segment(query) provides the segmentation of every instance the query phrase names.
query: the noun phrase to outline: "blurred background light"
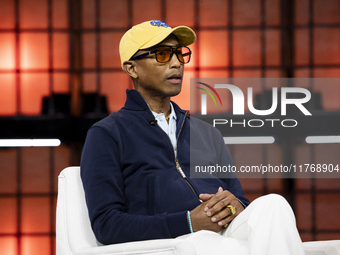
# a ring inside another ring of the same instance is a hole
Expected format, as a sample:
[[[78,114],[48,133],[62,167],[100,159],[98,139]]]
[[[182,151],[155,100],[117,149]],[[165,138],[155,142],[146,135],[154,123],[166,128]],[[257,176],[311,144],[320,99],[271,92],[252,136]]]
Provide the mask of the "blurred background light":
[[[275,138],[272,136],[247,136],[245,137],[223,137],[225,144],[271,144],[275,142]]]
[[[58,139],[0,139],[0,147],[56,147],[60,145],[61,143],[62,142]]]
[[[336,136],[309,136],[305,139],[308,144],[314,144],[331,143],[340,143],[340,135]]]

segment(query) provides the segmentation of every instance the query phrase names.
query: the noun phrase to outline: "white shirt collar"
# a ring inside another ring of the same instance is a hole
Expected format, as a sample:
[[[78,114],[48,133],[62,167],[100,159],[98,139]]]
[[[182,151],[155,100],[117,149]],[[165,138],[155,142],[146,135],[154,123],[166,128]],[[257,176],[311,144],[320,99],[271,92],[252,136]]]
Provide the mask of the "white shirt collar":
[[[170,101],[171,110],[170,117],[170,119],[174,119],[177,120],[177,116],[174,109],[173,105]],[[157,113],[153,111],[152,112],[153,114],[156,119],[160,117],[162,117],[162,115],[163,115],[165,119],[165,117],[163,113]]]

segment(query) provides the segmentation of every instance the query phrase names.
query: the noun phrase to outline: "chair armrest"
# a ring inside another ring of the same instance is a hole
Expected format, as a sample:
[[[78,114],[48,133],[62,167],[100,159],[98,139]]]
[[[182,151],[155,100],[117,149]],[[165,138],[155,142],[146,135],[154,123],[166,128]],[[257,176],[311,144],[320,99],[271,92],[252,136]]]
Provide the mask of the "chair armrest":
[[[334,240],[330,241],[319,241],[307,242],[303,242],[303,245],[306,255],[340,255],[340,240]]]

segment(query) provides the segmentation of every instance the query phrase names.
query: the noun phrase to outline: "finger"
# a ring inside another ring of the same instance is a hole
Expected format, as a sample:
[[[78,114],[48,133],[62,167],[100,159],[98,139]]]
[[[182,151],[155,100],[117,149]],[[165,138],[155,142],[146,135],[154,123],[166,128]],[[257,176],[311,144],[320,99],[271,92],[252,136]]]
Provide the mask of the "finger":
[[[205,194],[200,194],[199,197],[203,202],[205,202],[209,200],[213,195],[214,194],[209,194],[203,193]]]
[[[219,194],[223,192],[223,188],[221,187],[220,186],[216,194],[210,194],[210,195],[209,199],[205,200],[204,200],[201,198],[204,202],[209,200]],[[208,211],[210,207],[216,203],[217,202],[212,202],[214,203],[209,203],[212,205],[206,205],[206,208],[205,206],[204,211]]]
[[[224,192],[222,189],[221,193],[219,189],[218,191],[215,195],[214,194],[208,202],[205,208],[206,213],[210,208],[211,208],[217,203],[221,200],[225,198],[230,194],[231,194],[230,192],[226,190]]]
[[[219,221],[218,220],[218,224],[219,226],[223,226],[226,225],[228,222],[228,224],[236,217],[233,215],[231,215],[227,217]]]
[[[212,207],[207,211],[207,215],[209,216],[213,216],[217,213],[223,210],[224,210],[224,209],[230,202],[230,198],[228,197],[225,198],[219,201]],[[229,207],[228,210],[230,213]]]
[[[225,218],[226,218],[231,215],[232,215],[229,209],[230,208],[225,208],[223,209],[211,217],[211,221],[214,222],[219,222]]]
[[[214,196],[208,201],[206,206],[205,209],[208,208],[208,210],[206,210],[208,216],[211,216],[218,211],[220,211],[222,208],[230,203],[234,196],[228,191],[223,191],[223,193],[216,194],[215,196]]]

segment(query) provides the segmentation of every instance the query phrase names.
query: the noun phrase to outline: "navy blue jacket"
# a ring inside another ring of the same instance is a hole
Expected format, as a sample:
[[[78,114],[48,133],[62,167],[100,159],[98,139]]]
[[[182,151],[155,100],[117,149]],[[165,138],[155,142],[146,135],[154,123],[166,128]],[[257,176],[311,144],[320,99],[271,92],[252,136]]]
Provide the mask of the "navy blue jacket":
[[[190,116],[173,103],[177,118],[177,159],[170,140],[166,133],[157,125],[147,104],[137,91],[131,89],[127,94],[127,99],[124,107],[116,113],[112,113],[107,117],[93,125],[88,132],[81,159],[81,174],[92,227],[98,241],[105,244],[165,238],[173,238],[190,232],[186,216],[186,211],[191,210],[200,204],[198,195],[202,193],[215,194],[220,186],[234,194],[244,205],[248,205],[249,201],[244,195],[242,188],[237,178],[220,179],[216,178],[190,178],[190,133],[195,135],[195,151],[212,164],[228,165],[232,164],[232,160],[219,131],[210,125]]]

